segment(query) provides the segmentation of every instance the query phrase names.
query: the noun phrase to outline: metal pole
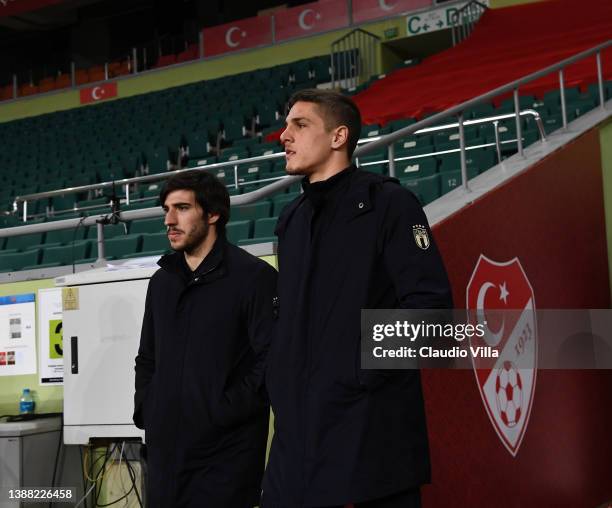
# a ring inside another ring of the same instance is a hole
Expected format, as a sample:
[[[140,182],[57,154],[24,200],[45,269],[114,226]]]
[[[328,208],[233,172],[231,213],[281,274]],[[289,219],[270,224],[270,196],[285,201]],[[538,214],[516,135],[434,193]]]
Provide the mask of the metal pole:
[[[388,145],[388,158],[389,176],[394,177],[396,177],[396,173],[395,158],[394,160],[395,155],[394,144],[392,143]]]
[[[343,68],[342,77],[344,80],[344,88],[348,88],[347,83],[347,73],[348,65],[347,44],[346,40],[345,38],[342,42]],[[342,88],[342,83],[341,86]]]
[[[137,48],[135,46],[132,50],[133,73],[136,74],[138,71],[137,52]]]
[[[239,187],[238,168],[238,164],[234,165],[234,178],[235,188],[238,189]]]
[[[336,87],[335,83],[336,79],[336,69],[334,63],[335,58],[334,58],[336,53],[334,47],[335,49],[335,44],[332,44],[331,52],[330,57],[331,75],[332,89],[335,89]]]
[[[76,66],[74,61],[72,62],[71,63],[71,86],[74,87],[76,86]]]
[[[513,92],[515,113],[515,117],[517,137],[517,146],[519,155],[522,156],[524,155],[523,151],[522,132],[520,116],[520,110],[519,91],[516,87]]]
[[[108,80],[109,78],[109,69],[108,62],[105,62],[104,66],[104,70],[105,80]]]
[[[105,255],[104,232],[104,225],[99,222],[96,224],[97,228],[97,240],[98,256],[97,261],[105,261]]]
[[[460,150],[461,173],[462,185],[465,191],[469,191],[467,170],[466,153],[465,139],[464,124],[463,112],[458,115],[459,132]]]
[[[500,138],[499,133],[499,121],[495,120],[497,121],[493,121],[495,138],[497,156],[499,164],[502,161],[501,154]]]
[[[204,57],[204,41],[203,30],[199,30],[198,41],[198,51],[199,59],[203,59]]]
[[[27,222],[27,201],[24,201],[23,204],[23,222]]]
[[[18,79],[16,74],[13,74],[13,97],[14,99],[17,98],[18,94]]]
[[[603,83],[603,77],[601,57],[601,53],[599,50],[596,54],[597,71],[598,79],[598,84],[600,103],[600,107],[605,110],[605,99]]]
[[[355,58],[356,64],[355,75],[356,73],[356,85],[362,83],[361,75],[363,71],[362,56],[362,49],[364,46],[364,38],[362,33],[358,31],[357,35],[357,39],[358,53]]]
[[[565,130],[567,127],[567,115],[565,99],[564,80],[564,72],[562,68],[559,72],[559,79],[560,95],[561,107],[563,127]]]
[[[127,184],[125,184],[125,191],[126,205],[130,205],[130,198],[129,187],[130,187],[129,183]]]

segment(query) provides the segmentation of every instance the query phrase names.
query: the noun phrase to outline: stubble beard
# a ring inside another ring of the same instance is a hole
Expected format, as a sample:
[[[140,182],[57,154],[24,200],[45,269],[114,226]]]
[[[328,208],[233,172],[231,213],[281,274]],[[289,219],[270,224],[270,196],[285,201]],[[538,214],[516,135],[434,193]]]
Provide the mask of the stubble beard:
[[[185,239],[182,246],[170,247],[175,251],[190,254],[197,250],[206,239],[208,236],[210,227],[207,222],[203,222],[198,226],[194,226],[189,232],[185,232],[184,235]]]

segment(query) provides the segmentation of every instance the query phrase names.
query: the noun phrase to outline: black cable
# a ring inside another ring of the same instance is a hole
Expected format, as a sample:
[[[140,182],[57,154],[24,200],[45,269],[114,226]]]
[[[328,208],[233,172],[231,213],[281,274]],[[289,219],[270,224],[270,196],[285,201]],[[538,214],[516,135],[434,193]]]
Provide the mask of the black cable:
[[[123,456],[125,460],[135,493],[140,507],[142,508],[143,506],[141,498],[139,494],[138,489],[136,485],[136,475],[132,465],[131,465],[127,459],[125,452],[124,451]]]
[[[87,492],[86,487],[87,483],[85,477],[84,468],[83,453],[82,446],[79,445],[79,451],[81,468],[80,470],[81,474],[81,478],[83,490],[83,496]],[[86,497],[84,500],[84,508],[88,508],[87,501]]]
[[[97,478],[101,473],[103,478],[101,478],[99,487],[94,488],[95,494],[96,492],[94,507],[98,507],[98,500],[102,490],[102,486],[104,481],[104,476],[107,462],[109,458],[115,450],[117,445],[115,444],[111,449],[108,445],[106,449],[105,459],[99,472],[95,479],[97,483]],[[110,448],[110,453],[109,451]]]
[[[63,428],[63,414],[62,412],[60,432],[59,430],[58,446],[56,453],[54,466],[51,487],[54,488],[55,486],[56,479],[60,453],[61,451]],[[49,504],[49,508],[52,508],[53,504],[53,500]]]
[[[79,221],[75,229],[74,228],[73,236],[71,244],[71,256],[72,272],[74,275],[75,271],[75,264],[76,262],[74,252],[74,246],[76,239],[76,235],[80,226],[81,226],[86,217],[87,216],[83,216]]]

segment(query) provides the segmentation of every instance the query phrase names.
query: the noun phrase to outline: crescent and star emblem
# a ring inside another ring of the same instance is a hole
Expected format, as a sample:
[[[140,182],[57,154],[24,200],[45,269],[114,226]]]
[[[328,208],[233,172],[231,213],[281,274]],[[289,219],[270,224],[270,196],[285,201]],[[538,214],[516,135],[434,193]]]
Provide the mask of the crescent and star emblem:
[[[487,291],[491,288],[497,287],[496,285],[490,282],[485,282],[481,287],[478,293],[477,300],[477,318],[479,323],[486,327],[488,333],[483,337],[489,346],[495,347],[500,341],[504,333],[504,322],[497,333],[493,333],[484,321],[484,303]],[[500,294],[500,300],[503,300],[507,304],[508,293],[505,282],[499,286]]]
[[[102,98],[103,92],[102,88],[98,86],[97,86],[93,88],[91,93],[93,100],[99,100]]]
[[[321,19],[321,14],[317,13],[312,9],[306,9],[300,13],[298,21],[300,28],[304,30],[308,30],[312,29],[315,24],[315,21]],[[314,19],[309,23],[307,23],[307,17],[311,12],[314,16]]]
[[[240,35],[242,38],[246,37],[246,32],[241,30],[239,27],[235,26],[233,27],[232,27],[226,32],[225,41],[228,46],[233,48],[238,46],[240,44],[240,40],[236,41],[232,39],[234,32],[241,32]]]
[[[390,11],[394,9],[396,5],[397,4],[393,4],[389,5],[386,0],[378,0],[380,8],[386,11]]]

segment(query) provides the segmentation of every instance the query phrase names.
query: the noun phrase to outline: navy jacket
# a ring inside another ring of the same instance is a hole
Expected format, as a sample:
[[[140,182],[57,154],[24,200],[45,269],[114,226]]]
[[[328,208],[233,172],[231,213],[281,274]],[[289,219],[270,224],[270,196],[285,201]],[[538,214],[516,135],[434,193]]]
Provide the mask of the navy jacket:
[[[263,486],[263,508],[343,505],[375,499],[421,485],[430,479],[429,450],[419,371],[368,371],[360,369],[360,311],[369,308],[445,308],[453,305],[447,275],[421,206],[413,194],[391,179],[352,168],[345,176],[340,190],[335,192],[322,221],[317,222],[313,201],[303,194],[285,208],[277,223],[279,267],[279,315],[276,335],[269,352],[266,382],[275,417],[275,432]],[[426,228],[430,245],[415,233],[419,228]]]
[[[269,407],[263,384],[265,361],[274,319],[274,299],[276,295],[276,272],[270,265],[222,239],[218,239],[212,251],[193,274],[188,270],[182,252],[165,256],[158,262],[161,267],[152,277],[148,289],[140,346],[136,360],[135,424],[145,430],[148,458],[147,506],[165,508],[196,506],[227,508],[244,508],[258,503],[263,472],[268,430]]]

